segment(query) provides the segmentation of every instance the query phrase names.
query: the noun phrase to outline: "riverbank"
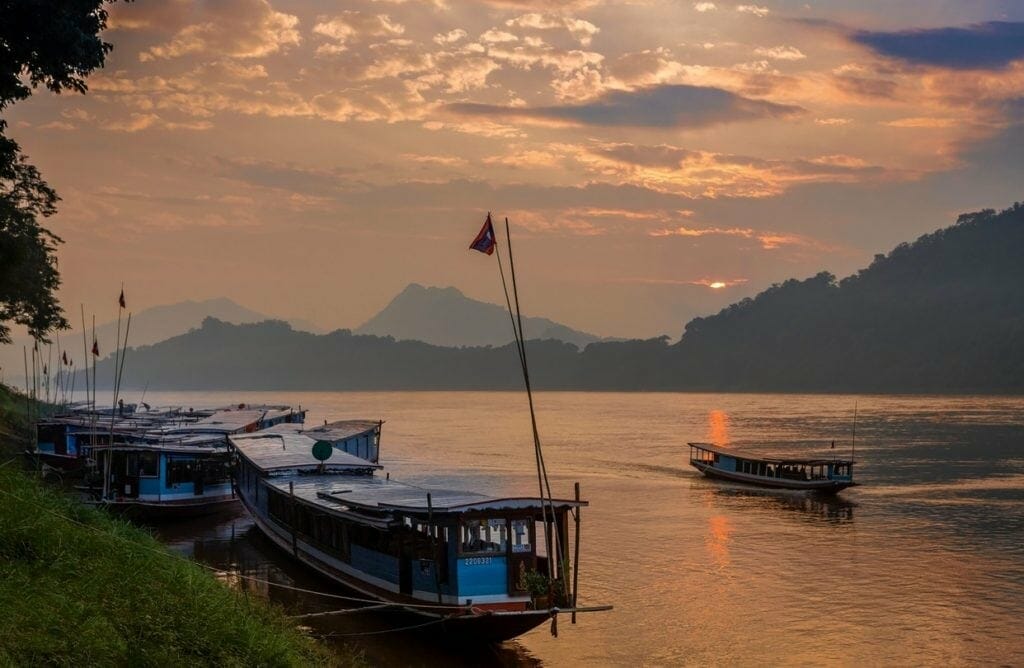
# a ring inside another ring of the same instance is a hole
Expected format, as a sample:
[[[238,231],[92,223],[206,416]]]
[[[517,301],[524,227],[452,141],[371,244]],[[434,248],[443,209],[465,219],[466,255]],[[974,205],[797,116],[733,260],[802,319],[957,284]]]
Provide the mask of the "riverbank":
[[[218,581],[210,571],[173,554],[145,531],[81,504],[20,470],[18,436],[24,433],[24,412],[18,408],[18,396],[0,385],[0,633],[0,665],[264,665],[268,666],[347,665],[358,663],[357,657],[334,654],[298,630],[279,610],[249,598]]]

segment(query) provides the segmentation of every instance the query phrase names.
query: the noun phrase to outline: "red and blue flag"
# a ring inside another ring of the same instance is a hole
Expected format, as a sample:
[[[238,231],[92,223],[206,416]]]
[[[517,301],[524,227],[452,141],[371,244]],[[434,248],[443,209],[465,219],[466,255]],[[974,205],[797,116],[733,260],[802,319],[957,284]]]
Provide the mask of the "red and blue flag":
[[[490,213],[488,213],[485,223],[478,234],[469,247],[469,249],[474,250],[490,255],[493,253],[496,246],[496,239],[493,227]]]

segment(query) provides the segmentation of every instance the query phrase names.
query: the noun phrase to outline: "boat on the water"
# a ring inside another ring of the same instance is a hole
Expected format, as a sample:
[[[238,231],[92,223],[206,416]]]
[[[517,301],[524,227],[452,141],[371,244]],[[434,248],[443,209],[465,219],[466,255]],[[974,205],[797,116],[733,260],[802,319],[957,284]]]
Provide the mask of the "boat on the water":
[[[725,449],[706,443],[689,443],[691,465],[708,477],[771,488],[834,493],[857,484],[853,479],[854,460],[834,458],[773,458],[755,457],[729,449]]]
[[[237,494],[261,531],[283,550],[321,574],[387,607],[408,613],[414,626],[423,626],[473,642],[496,642],[516,637],[562,613],[572,613],[574,597],[568,583],[569,515],[577,516],[586,501],[522,497],[502,497],[450,489],[427,488],[377,476],[381,421],[347,420],[309,429],[285,424],[257,433],[229,437],[235,452]],[[553,537],[556,577],[548,579],[548,558],[537,547]],[[607,608],[576,608],[577,613]]]

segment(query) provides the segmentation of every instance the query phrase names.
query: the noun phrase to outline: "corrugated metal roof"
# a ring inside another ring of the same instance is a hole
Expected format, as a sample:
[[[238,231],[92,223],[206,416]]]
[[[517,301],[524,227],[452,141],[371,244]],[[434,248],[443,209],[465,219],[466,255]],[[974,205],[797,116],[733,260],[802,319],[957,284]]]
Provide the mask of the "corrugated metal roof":
[[[290,433],[301,433],[315,440],[324,440],[336,442],[346,440],[375,430],[383,423],[379,421],[354,419],[331,422],[324,425],[314,426],[292,423],[282,423],[260,431],[261,434]]]
[[[543,503],[540,498],[524,497],[503,498],[461,490],[419,487],[394,480],[371,476],[290,476],[268,480],[268,484],[287,494],[291,482],[295,496],[316,505],[335,510],[347,508],[383,511],[400,511],[425,515],[428,511],[427,494],[431,494],[431,505],[434,513],[501,510],[533,509],[540,511]],[[573,507],[588,505],[585,501],[579,502],[555,499],[553,504],[557,507]]]
[[[290,425],[278,425],[273,428],[250,434],[230,436],[229,440],[246,459],[265,472],[293,469],[317,469],[320,465],[320,461],[313,457],[312,448],[318,439],[292,429],[279,429]],[[335,448],[332,455],[324,464],[326,471],[341,471],[352,469],[381,468],[380,466]]]
[[[170,433],[185,431],[195,432],[200,431],[223,433],[227,434],[240,432],[250,428],[254,429],[265,414],[265,410],[227,410],[219,411],[208,417],[203,418],[193,423],[170,429]]]
[[[762,462],[775,465],[803,465],[854,464],[853,460],[838,458],[797,458],[768,455],[764,456],[742,451],[718,447],[709,443],[689,442],[689,446],[697,448],[714,453],[744,460]]]

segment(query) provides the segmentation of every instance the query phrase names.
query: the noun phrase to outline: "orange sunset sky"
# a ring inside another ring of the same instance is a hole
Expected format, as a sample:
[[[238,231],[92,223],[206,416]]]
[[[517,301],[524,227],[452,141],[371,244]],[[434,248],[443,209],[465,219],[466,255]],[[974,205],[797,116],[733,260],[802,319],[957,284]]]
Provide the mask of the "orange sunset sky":
[[[116,295],[123,281],[133,310],[184,300],[226,296],[266,314],[306,319],[324,328],[356,327],[410,282],[458,287],[474,299],[502,300],[494,260],[466,250],[488,210],[513,222],[524,311],[605,336],[679,336],[685,323],[787,278],[828,270],[842,276],[870,263],[874,254],[951,223],[960,212],[1006,206],[1021,198],[1024,168],[1024,3],[1016,2],[610,2],[463,1],[141,0],[113,5],[106,40],[115,45],[105,68],[90,77],[88,95],[37,93],[6,111],[12,135],[64,200],[48,225],[66,240],[60,251],[63,304],[76,319],[81,301],[103,321],[116,316]]]

